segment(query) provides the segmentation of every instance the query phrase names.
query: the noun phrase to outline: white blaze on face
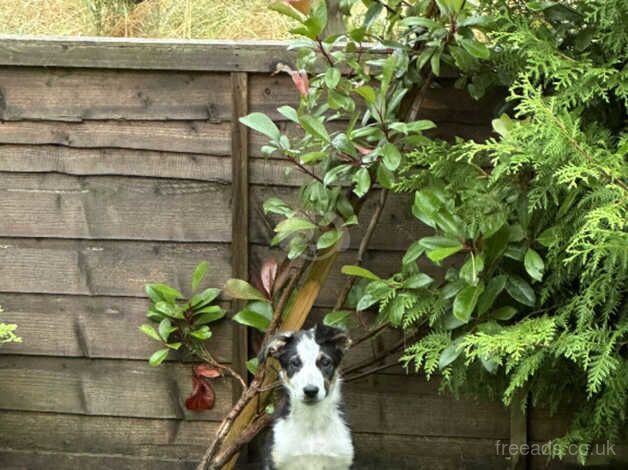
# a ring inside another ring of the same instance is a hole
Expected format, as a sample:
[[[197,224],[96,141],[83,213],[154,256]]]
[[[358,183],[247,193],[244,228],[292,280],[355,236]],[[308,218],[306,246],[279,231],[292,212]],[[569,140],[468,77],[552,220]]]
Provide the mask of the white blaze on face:
[[[320,346],[313,338],[308,335],[303,335],[298,342],[296,346],[296,352],[302,364],[301,368],[293,375],[287,379],[287,384],[292,397],[302,401],[306,398],[303,390],[307,387],[314,387],[318,388],[318,393],[315,399],[320,400],[324,399],[326,394],[325,385],[325,379],[322,372],[316,364],[321,352]]]

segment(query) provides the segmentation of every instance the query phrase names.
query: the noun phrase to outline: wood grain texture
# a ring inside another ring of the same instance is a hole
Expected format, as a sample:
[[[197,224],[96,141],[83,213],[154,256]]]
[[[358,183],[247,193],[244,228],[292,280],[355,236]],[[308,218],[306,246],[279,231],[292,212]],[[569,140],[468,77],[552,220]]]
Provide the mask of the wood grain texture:
[[[170,458],[199,458],[207,443],[209,437],[216,429],[217,423],[209,421],[166,420],[160,419],[128,418],[32,412],[4,411],[0,414],[0,448],[36,451],[40,450],[72,452],[117,454],[141,457]]]
[[[0,144],[11,144],[51,145],[75,148],[104,149],[99,151],[106,155],[109,149],[129,149],[228,156],[230,155],[230,126],[226,124],[216,124],[204,121],[124,121],[106,120],[104,121],[88,121],[77,123],[41,121],[0,122]],[[4,160],[5,151],[0,149],[0,154]],[[52,152],[50,158],[57,154]]]
[[[43,451],[37,451],[0,449],[0,459],[4,470],[34,470],[38,469],[53,470],[66,470],[71,468],[83,470],[193,470],[196,466],[196,461],[183,458],[179,459],[159,459],[143,457],[117,455],[78,453],[74,452],[70,453]]]
[[[198,243],[176,244],[168,243],[58,240],[17,239],[0,239],[0,284],[4,292],[129,296],[144,297],[144,285],[149,282],[166,282],[187,292],[190,275],[197,263],[202,260],[208,260],[210,267],[204,285],[221,286],[230,275],[230,250],[228,245],[222,244]]]
[[[156,349],[156,342],[137,330],[142,323],[149,323],[146,313],[149,304],[148,299],[120,297],[81,296],[0,293],[0,303],[6,311],[1,315],[4,320],[18,324],[23,343],[4,345],[0,350],[0,354],[15,354],[43,356],[128,359],[146,360]],[[230,362],[232,355],[232,322],[224,320],[211,325],[213,334],[208,347],[219,361]],[[169,357],[183,359],[179,353],[173,351]],[[222,307],[228,309],[229,305],[225,303]]]
[[[0,359],[0,408],[4,410],[78,414],[82,415],[219,421],[231,408],[231,380],[227,378],[212,379],[211,384],[217,394],[214,408],[200,413],[187,410],[185,401],[192,391],[192,364],[167,363],[157,368],[149,366],[148,361],[129,361],[117,360],[11,356],[3,355]],[[159,344],[154,341],[153,348],[158,350]]]
[[[228,186],[213,183],[167,179],[100,177],[79,177],[54,174],[18,174],[0,173],[0,212],[3,222],[0,226],[0,236],[17,237],[108,239],[229,242],[231,238],[231,197]]]
[[[231,77],[232,109],[233,107],[231,140],[232,144],[231,158],[232,162],[232,185],[231,244],[232,260],[231,273],[233,278],[243,279],[248,281],[249,277],[249,155],[248,128],[239,122],[240,118],[248,115],[248,78],[246,73],[238,72],[232,72]],[[235,371],[243,377],[247,376],[246,362],[249,358],[247,329],[246,325],[234,324],[233,329],[233,366]],[[242,390],[234,387],[232,399],[234,404],[239,400]],[[235,311],[242,309],[246,303],[235,299],[232,303]]]
[[[0,118],[7,121],[24,120],[78,121],[99,119],[148,120],[192,120],[196,119],[218,122],[229,120],[232,112],[228,74],[184,72],[121,71],[77,69],[0,68],[0,79],[2,99]]]
[[[173,39],[168,40],[133,38],[72,37],[37,37],[2,35],[0,39],[0,65],[84,68],[101,68],[155,70],[237,71],[256,72],[272,72],[277,61],[291,63],[295,58],[295,53],[287,51],[287,43],[278,41],[179,40]]]

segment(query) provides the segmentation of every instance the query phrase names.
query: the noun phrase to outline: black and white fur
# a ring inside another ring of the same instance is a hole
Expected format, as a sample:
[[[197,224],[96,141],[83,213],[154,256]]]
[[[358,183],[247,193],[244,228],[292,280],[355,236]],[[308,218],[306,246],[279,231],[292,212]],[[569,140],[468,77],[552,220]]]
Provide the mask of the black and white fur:
[[[263,350],[260,357],[261,362],[268,356],[276,358],[281,366],[280,377],[283,384],[284,396],[272,426],[272,434],[267,455],[266,470],[348,470],[352,465],[354,453],[350,430],[342,413],[341,380],[337,370],[349,341],[347,335],[341,330],[323,325],[319,325],[314,328],[297,332],[283,332],[275,336]]]

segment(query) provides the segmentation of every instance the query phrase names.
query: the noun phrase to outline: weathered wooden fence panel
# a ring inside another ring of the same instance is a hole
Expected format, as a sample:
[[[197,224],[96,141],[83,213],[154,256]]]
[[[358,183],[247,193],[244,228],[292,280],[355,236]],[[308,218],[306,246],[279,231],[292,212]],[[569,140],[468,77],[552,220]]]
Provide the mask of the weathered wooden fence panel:
[[[0,38],[0,303],[6,311],[1,318],[18,323],[24,342],[0,349],[0,464],[1,468],[189,469],[208,443],[212,431],[231,403],[233,386],[227,379],[216,381],[217,402],[214,410],[199,415],[185,410],[184,401],[191,389],[189,365],[172,362],[154,370],[145,362],[155,346],[136,329],[145,319],[146,302],[143,287],[146,282],[168,282],[186,290],[192,268],[202,259],[210,262],[207,284],[220,285],[233,274],[243,276],[272,253],[267,245],[272,233],[260,209],[264,199],[274,194],[290,200],[304,179],[299,173],[286,174],[284,161],[261,158],[262,136],[242,129],[236,119],[248,111],[266,111],[288,132],[299,132],[274,109],[298,99],[287,77],[269,76],[275,62],[293,59],[281,43],[257,43]],[[346,386],[348,413],[353,426],[360,468],[399,469],[508,468],[509,460],[496,452],[496,440],[508,443],[512,432],[508,411],[499,404],[457,401],[438,393],[435,384],[394,369]],[[409,213],[409,197],[392,196],[365,264],[383,274],[394,272],[406,246],[426,231]],[[451,88],[434,89],[425,101],[424,117],[439,121],[438,136],[460,135],[480,139],[489,135],[490,107],[478,105]],[[226,321],[216,327],[212,345],[217,358],[242,369],[247,353],[246,334]],[[336,271],[317,302],[317,315],[335,302],[342,276]],[[364,227],[351,231],[351,244],[338,263],[350,262]],[[362,346],[348,360],[363,360],[372,350]],[[373,344],[376,351],[392,338],[382,337]],[[533,439],[552,437],[546,432],[533,434]],[[363,210],[373,211],[372,201]]]

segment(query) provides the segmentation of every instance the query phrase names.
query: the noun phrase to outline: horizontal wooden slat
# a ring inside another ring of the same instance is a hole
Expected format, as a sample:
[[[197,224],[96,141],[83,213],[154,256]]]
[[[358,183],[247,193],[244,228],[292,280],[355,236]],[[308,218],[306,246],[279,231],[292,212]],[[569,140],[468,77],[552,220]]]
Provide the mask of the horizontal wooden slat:
[[[507,440],[509,435],[509,416],[507,410],[498,403],[476,402],[465,400],[454,400],[451,396],[435,394],[430,384],[421,383],[423,379],[416,376],[377,375],[360,381],[346,384],[343,396],[346,404],[348,418],[354,431],[361,432],[424,436],[477,437]]]
[[[110,239],[229,242],[231,238],[231,191],[229,186],[206,182],[159,179],[107,177],[78,177],[55,174],[20,174],[0,173],[0,215],[3,221],[0,227],[0,236],[99,239]]]
[[[149,282],[167,282],[184,290],[188,289],[190,274],[200,260],[208,260],[210,268],[206,277],[206,285],[221,286],[229,276],[229,246],[224,244],[196,243],[177,244],[165,243],[94,241],[14,239],[0,239],[0,286],[4,292],[133,296],[144,296],[144,285]]]
[[[0,354],[44,355],[66,357],[107,358],[134,359],[145,360],[155,351],[157,343],[137,330],[142,323],[150,323],[146,317],[148,299],[121,297],[37,295],[1,293],[0,303],[5,311],[2,315],[2,320],[18,324],[19,336],[23,339],[22,343],[4,345],[0,350]],[[210,350],[219,361],[231,362],[232,341],[232,322],[225,320],[210,325],[214,334],[208,344]],[[171,352],[171,358],[179,357],[178,352]]]
[[[85,69],[53,69],[0,67],[1,103],[0,118],[4,120],[39,119],[61,121],[77,121],[99,119],[181,120],[198,119],[219,122],[231,119],[231,104],[228,74],[214,73],[89,70]]]
[[[58,452],[0,449],[0,461],[4,470],[65,470],[69,469],[90,470],[195,470],[197,461],[183,459],[157,459],[153,458],[117,455],[97,454],[90,454],[77,452],[67,453]]]
[[[472,439],[417,437],[402,436],[391,434],[354,434],[355,455],[355,469],[376,470],[443,470],[462,469],[485,470],[504,470],[509,468],[509,461],[495,453],[495,441],[488,439],[478,438]],[[409,414],[404,418],[411,421],[414,417]]]
[[[230,126],[226,124],[218,124],[202,121],[143,121],[107,121],[88,121],[76,123],[41,121],[0,122],[0,143],[9,144],[56,145],[77,148],[116,148],[202,154],[219,156],[230,155]],[[0,156],[11,156],[11,148],[5,151],[0,147]],[[62,153],[51,152],[50,158],[63,157]],[[101,150],[105,156],[110,150]]]
[[[287,43],[278,41],[220,41],[126,38],[76,37],[38,37],[3,35],[0,38],[0,64],[5,65],[40,66],[56,66],[65,67],[158,70],[236,71],[257,72],[271,72],[278,61],[290,63],[294,58],[294,53],[287,51]]]
[[[0,415],[0,447],[33,451],[42,450],[93,453],[120,454],[165,458],[200,458],[217,426],[216,422],[206,421],[169,420],[75,415],[33,412],[3,411]]]
[[[169,363],[156,368],[143,361],[103,360],[94,360],[62,358],[13,356],[0,356],[0,408],[4,410],[78,414],[82,415],[219,421],[231,409],[232,397],[232,384],[230,379],[220,378],[211,381],[216,395],[215,408],[202,412],[192,412],[185,407],[185,401],[192,391],[192,365]],[[155,341],[155,349],[159,348]]]

